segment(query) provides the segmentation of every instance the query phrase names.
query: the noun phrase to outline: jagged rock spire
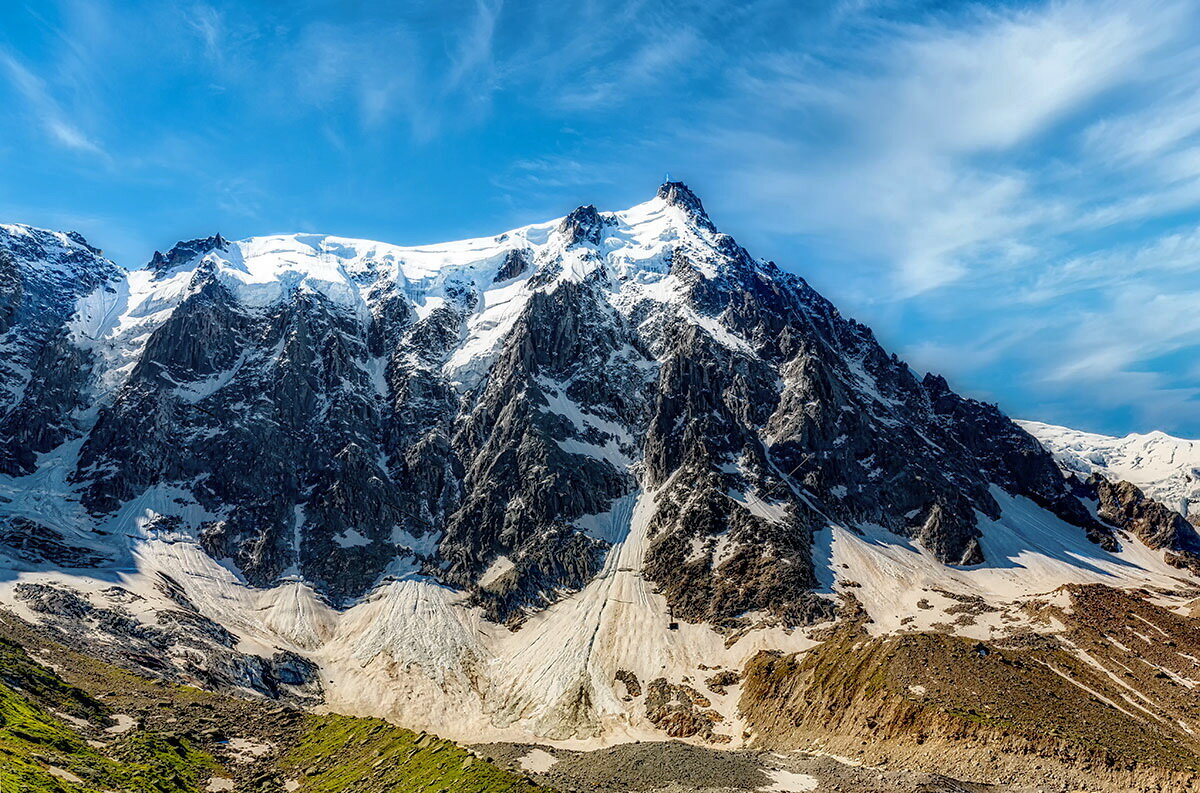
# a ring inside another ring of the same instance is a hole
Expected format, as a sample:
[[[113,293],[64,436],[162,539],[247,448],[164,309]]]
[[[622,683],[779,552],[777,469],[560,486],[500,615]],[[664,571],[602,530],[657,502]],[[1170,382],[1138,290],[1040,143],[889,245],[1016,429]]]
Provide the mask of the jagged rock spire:
[[[668,204],[682,209],[704,228],[715,231],[714,227],[707,215],[700,200],[685,183],[676,181],[669,181],[662,183],[656,195]]]
[[[66,231],[66,236],[74,242],[85,248],[92,253],[98,256],[103,255],[103,252],[89,243],[84,236],[77,231]]]
[[[218,233],[213,236],[178,242],[166,255],[156,250],[147,267],[155,272],[156,277],[160,277],[176,267],[198,256],[204,255],[212,251],[226,248],[229,243]]]
[[[561,223],[558,230],[564,236],[564,244],[568,246],[582,242],[587,242],[593,244],[599,244],[601,231],[604,225],[604,221],[594,205],[589,204],[577,208],[565,217]]]

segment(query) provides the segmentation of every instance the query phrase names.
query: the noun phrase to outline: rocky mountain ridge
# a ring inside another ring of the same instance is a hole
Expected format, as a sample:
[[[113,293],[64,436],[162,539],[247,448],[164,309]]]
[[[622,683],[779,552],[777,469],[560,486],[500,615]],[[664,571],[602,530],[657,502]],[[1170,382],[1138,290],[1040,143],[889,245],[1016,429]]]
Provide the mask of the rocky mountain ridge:
[[[215,559],[227,559],[250,584],[263,586],[297,575],[336,602],[352,602],[388,576],[423,575],[466,590],[497,619],[516,619],[595,576],[609,547],[625,533],[623,504],[650,490],[659,493],[645,568],[683,619],[722,622],[760,611],[797,625],[829,614],[815,590],[810,534],[828,521],[874,523],[919,542],[945,563],[982,563],[976,514],[999,516],[989,485],[1032,498],[1101,542],[1106,530],[1078,504],[1039,445],[992,407],[958,397],[940,377],[920,379],[797,277],[753,257],[712,225],[699,199],[680,183],[667,183],[649,203],[613,214],[582,206],[562,219],[479,240],[416,249],[306,234],[228,242],[219,235],[181,243],[140,270],[122,272],[78,238],[7,227],[8,277],[21,283],[10,295],[9,344],[25,346],[29,387],[10,390],[2,438],[8,475],[34,475],[37,457],[78,441],[68,477],[87,516],[101,520],[151,491],[171,496],[142,529],[194,535]]]

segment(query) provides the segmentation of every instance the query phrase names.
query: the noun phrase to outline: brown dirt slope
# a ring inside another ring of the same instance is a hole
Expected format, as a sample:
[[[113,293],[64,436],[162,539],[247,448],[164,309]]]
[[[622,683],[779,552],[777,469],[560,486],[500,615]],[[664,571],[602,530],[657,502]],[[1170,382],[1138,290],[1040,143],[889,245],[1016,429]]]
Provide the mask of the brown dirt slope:
[[[1026,606],[1032,616],[1058,632],[1052,635],[1030,633],[987,644],[941,633],[914,633],[871,637],[853,620],[834,630],[824,644],[800,656],[761,652],[745,669],[741,708],[758,744],[775,748],[822,748],[833,753],[854,755],[872,763],[895,762],[979,782],[1036,785],[1047,790],[1200,791],[1200,699],[1200,632],[1195,621],[1152,604],[1148,592],[1127,592],[1095,585],[1068,587],[1069,607],[1060,597]]]

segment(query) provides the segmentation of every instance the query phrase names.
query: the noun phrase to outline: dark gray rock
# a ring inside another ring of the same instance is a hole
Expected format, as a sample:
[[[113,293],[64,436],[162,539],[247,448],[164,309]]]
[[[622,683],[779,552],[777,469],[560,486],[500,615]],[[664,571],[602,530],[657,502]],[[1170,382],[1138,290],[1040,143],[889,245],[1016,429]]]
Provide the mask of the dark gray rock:
[[[606,221],[599,213],[594,205],[579,206],[566,216],[561,223],[558,229],[566,246],[584,243],[595,245],[599,243]]]
[[[177,267],[187,263],[195,258],[217,250],[223,250],[228,245],[219,233],[210,237],[178,242],[166,255],[156,250],[147,266],[158,277],[164,276]]]
[[[657,195],[670,205],[678,207],[688,213],[692,220],[699,226],[709,231],[715,232],[716,230],[704,209],[701,201],[683,182],[668,182],[660,186]]]
[[[25,560],[35,563],[45,563],[68,568],[82,568],[97,567],[106,561],[105,557],[93,550],[79,547],[70,543],[57,531],[30,519],[19,516],[0,516],[0,551],[8,551]]]
[[[1181,566],[1186,566],[1200,573],[1200,538],[1195,527],[1179,513],[1148,497],[1136,486],[1127,481],[1113,482],[1097,475],[1090,482],[1099,504],[1098,515],[1113,525],[1130,532],[1151,548],[1174,552]]]

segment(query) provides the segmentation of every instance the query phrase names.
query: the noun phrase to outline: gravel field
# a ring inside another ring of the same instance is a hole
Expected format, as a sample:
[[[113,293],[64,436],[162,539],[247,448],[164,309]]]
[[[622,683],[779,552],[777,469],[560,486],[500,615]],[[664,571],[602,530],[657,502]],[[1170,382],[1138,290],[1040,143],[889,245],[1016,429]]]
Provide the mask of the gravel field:
[[[1036,793],[1031,789],[964,783],[942,777],[894,769],[856,766],[828,757],[799,752],[720,751],[675,741],[634,743],[586,752],[570,751],[528,744],[498,743],[474,746],[474,750],[503,765],[529,771],[531,762],[545,771],[534,774],[538,781],[568,793],[637,793],[643,791],[658,793],[826,793]],[[555,758],[551,763],[545,755]]]

